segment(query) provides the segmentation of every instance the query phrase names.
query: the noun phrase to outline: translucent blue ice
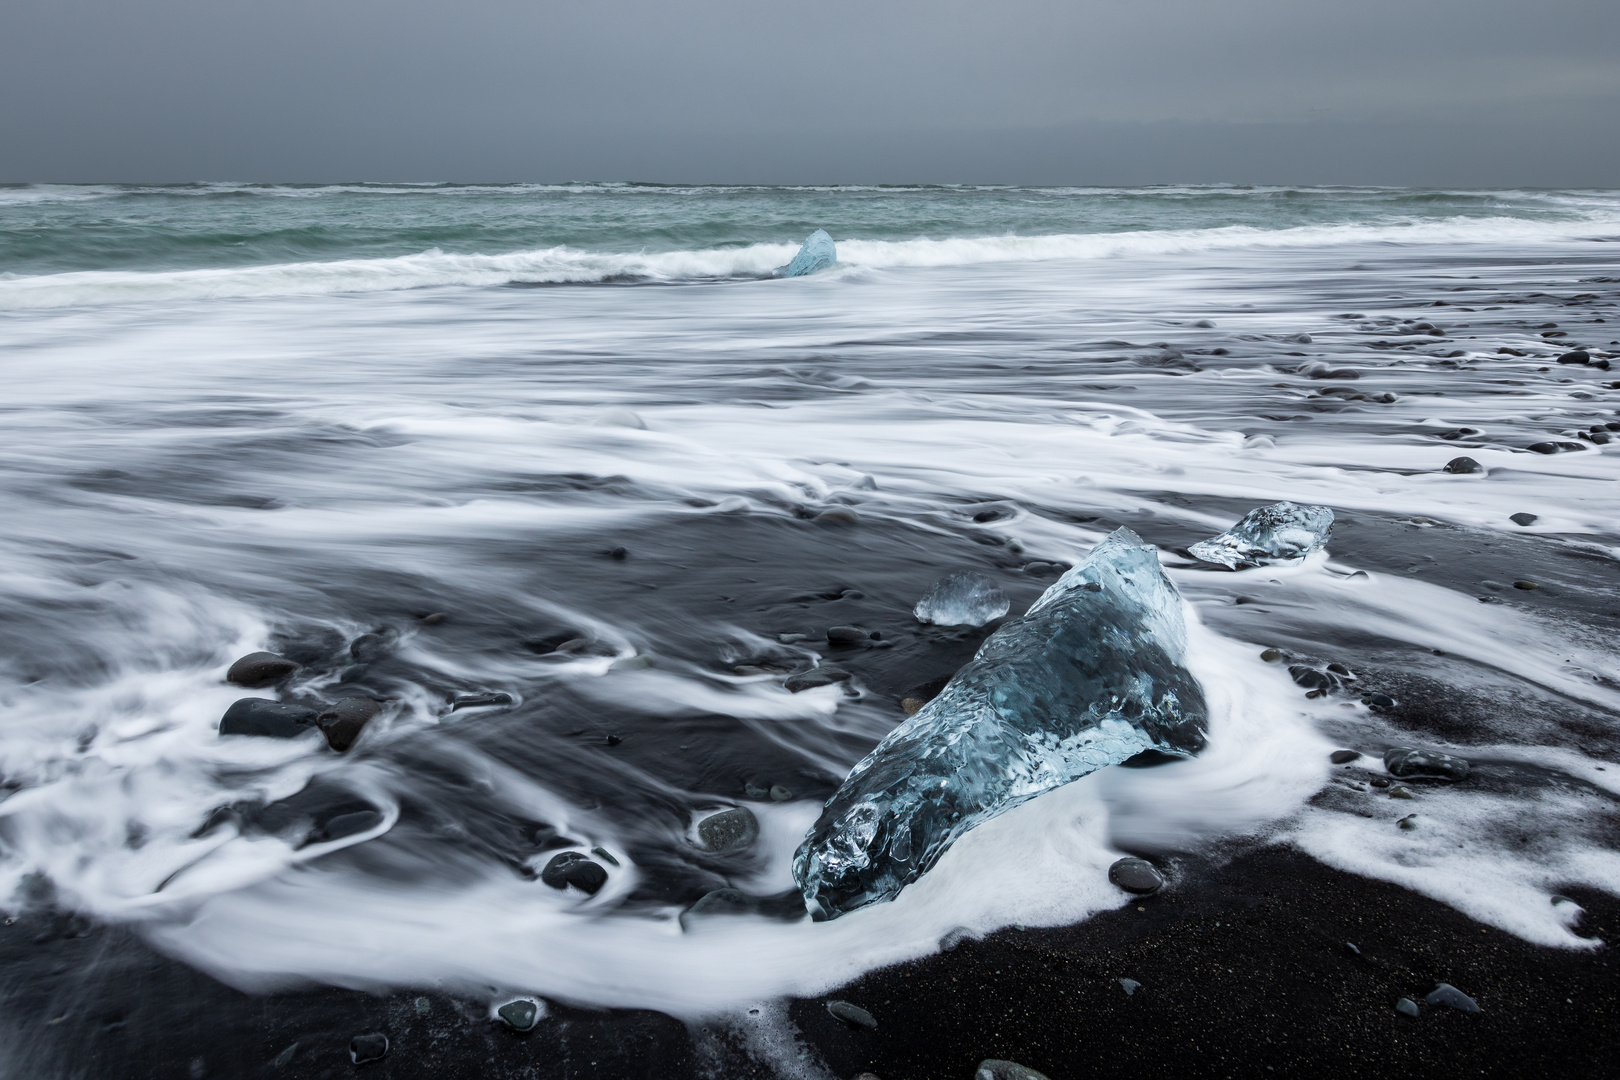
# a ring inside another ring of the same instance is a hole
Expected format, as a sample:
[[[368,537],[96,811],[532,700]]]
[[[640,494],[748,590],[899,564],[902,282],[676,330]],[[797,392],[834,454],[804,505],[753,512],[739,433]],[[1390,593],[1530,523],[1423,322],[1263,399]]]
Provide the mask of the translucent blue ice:
[[[912,610],[919,622],[945,626],[981,626],[1006,614],[1009,609],[1009,600],[992,578],[980,572],[963,571],[952,573],[936,582]]]
[[[954,841],[973,827],[1013,806],[1150,748],[1182,757],[1203,749],[1207,724],[1203,690],[1183,665],[1187,639],[1180,595],[1159,566],[1156,550],[1122,527],[1052,585],[1023,616],[1003,625],[934,700],[888,735],[851,773],[827,804],[795,856],[794,874],[813,916],[823,920],[892,897],[934,865]]]
[[[778,268],[776,272],[783,277],[794,277],[808,275],[832,266],[837,262],[834,242],[826,230],[816,229],[805,241],[797,255],[786,266]]]
[[[1252,510],[1231,528],[1218,536],[1192,545],[1188,550],[1198,560],[1239,569],[1301,558],[1322,547],[1329,537],[1334,518],[1332,510],[1324,506],[1300,506],[1285,501]]]

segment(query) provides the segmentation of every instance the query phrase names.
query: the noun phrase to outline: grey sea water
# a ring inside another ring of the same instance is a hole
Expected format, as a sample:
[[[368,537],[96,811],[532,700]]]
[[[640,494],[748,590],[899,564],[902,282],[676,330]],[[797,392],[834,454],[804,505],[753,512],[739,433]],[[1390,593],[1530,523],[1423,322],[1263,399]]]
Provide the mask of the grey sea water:
[[[947,932],[1072,922],[1125,902],[1106,870],[1124,851],[1167,860],[1232,844],[1287,843],[1337,868],[1398,883],[1544,946],[1587,950],[1578,906],[1549,899],[1576,885],[1620,892],[1615,836],[1620,439],[1620,193],[1247,188],[1139,189],[350,186],[6,187],[0,203],[0,905],[117,926],[229,984],[260,993],[305,980],[351,987],[436,987],[494,1006],[518,993],[696,1017],[832,987],[874,966],[932,952]],[[958,570],[990,575],[1018,613],[1121,524],[1155,545],[1188,607],[1188,661],[1209,706],[1209,748],[1195,760],[1149,769],[1104,769],[976,827],[896,900],[813,925],[791,881],[792,852],[848,770],[906,717],[900,703],[961,667],[993,628],[920,625],[911,610],[935,580]],[[1225,572],[1185,555],[1255,507],[1285,500],[1333,508],[1333,541],[1298,565]],[[335,754],[315,732],[289,741],[219,736],[225,709],[251,695],[322,709],[353,695],[385,703],[350,752]],[[1374,784],[1391,745],[1420,745],[1469,759],[1470,779],[1397,803]],[[246,692],[222,680],[232,660],[264,648],[302,665],[285,687]],[[837,241],[839,265],[801,280],[770,277],[818,226]],[[550,887],[539,874],[563,850],[601,864],[607,883],[594,895]],[[757,818],[757,838],[724,853],[703,845],[700,820],[739,805]],[[743,895],[746,914],[690,916],[691,905],[720,889]],[[15,996],[46,975],[20,962],[5,976]],[[823,665],[850,676],[792,691]],[[1361,750],[1358,764],[1329,767],[1334,748]]]

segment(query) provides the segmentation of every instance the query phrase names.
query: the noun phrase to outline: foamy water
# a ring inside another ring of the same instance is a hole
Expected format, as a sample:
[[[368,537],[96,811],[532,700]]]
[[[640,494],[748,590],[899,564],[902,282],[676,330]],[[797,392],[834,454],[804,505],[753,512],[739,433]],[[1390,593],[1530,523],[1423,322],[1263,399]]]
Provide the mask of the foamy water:
[[[1126,902],[1105,871],[1126,850],[1175,861],[1255,843],[1291,844],[1332,866],[1405,886],[1541,945],[1592,948],[1564,888],[1620,889],[1620,858],[1610,845],[1619,772],[1614,665],[1617,449],[1575,435],[1616,419],[1618,373],[1551,362],[1574,343],[1609,351],[1620,231],[1608,196],[1567,194],[1558,219],[1500,214],[1081,233],[867,239],[831,220],[841,268],[802,281],[760,278],[794,250],[783,242],[643,252],[551,247],[204,267],[52,270],[0,280],[9,391],[0,454],[0,779],[0,893],[16,908],[48,879],[62,906],[117,923],[233,985],[439,986],[495,998],[518,992],[696,1016],[833,987],[872,967],[932,952],[951,931],[1069,923]],[[1075,561],[1118,523],[1157,543],[1189,607],[1192,665],[1211,701],[1210,749],[1196,761],[1093,775],[981,826],[896,901],[821,924],[769,915],[678,919],[696,898],[720,886],[778,899],[790,891],[790,855],[839,777],[899,719],[898,693],[966,658],[974,643],[918,628],[909,609],[934,578],[964,567],[992,573],[1022,610],[1051,580],[1041,563]],[[230,661],[260,647],[306,649],[308,699],[359,689],[391,703],[347,756],[318,740],[220,739]],[[1174,552],[1281,498],[1330,505],[1341,520],[1330,549],[1298,566],[1220,573]],[[1386,745],[1445,748],[1475,762],[1471,780],[1400,802],[1369,786]],[[535,881],[535,822],[619,862],[591,899]],[[301,792],[373,808],[369,827],[332,841],[265,826],[255,814]],[[696,818],[735,803],[759,814],[761,841],[741,856],[710,857],[692,844]],[[806,665],[818,653],[855,671],[854,684],[795,693],[739,664]],[[1356,671],[1353,691],[1310,700],[1263,648]],[[881,629],[890,647],[849,654],[777,636],[851,621]],[[541,656],[523,642],[562,630],[596,639],[596,655]],[[629,276],[679,287],[514,289],[509,282],[593,282]],[[511,708],[449,711],[452,694],[508,692]],[[391,643],[380,659],[344,661],[349,641],[380,630]],[[854,508],[860,523],[839,529],[813,520],[830,505]],[[743,782],[792,788],[788,802],[749,797]],[[1356,380],[1310,378],[1315,362],[1360,372]],[[1366,753],[1351,771],[1327,764],[1340,745]],[[1580,442],[1578,453],[1526,453],[1545,439]],[[61,206],[131,197],[69,189]],[[1369,688],[1397,699],[1386,713],[1360,703]],[[1335,193],[1315,193],[1314,215],[1331,219]],[[1485,474],[1440,471],[1466,453]]]

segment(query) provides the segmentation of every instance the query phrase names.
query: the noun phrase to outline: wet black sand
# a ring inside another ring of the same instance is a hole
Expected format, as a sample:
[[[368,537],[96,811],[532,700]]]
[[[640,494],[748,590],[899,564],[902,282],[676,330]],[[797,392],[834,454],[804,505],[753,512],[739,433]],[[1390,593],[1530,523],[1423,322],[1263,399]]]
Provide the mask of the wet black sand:
[[[1337,872],[1282,848],[1234,851],[1224,863],[1182,863],[1167,891],[1070,928],[1007,930],[927,959],[875,972],[826,998],[792,1002],[789,1012],[810,1062],[846,1079],[867,1070],[886,1080],[969,1078],[983,1057],[1015,1059],[1052,1077],[1307,1075],[1608,1075],[1620,1044],[1620,987],[1608,948],[1574,952],[1538,948],[1403,889]],[[533,1033],[521,1036],[490,1020],[480,1003],[413,993],[372,994],[332,989],[246,996],[149,950],[126,932],[37,911],[0,929],[0,968],[13,1078],[146,1077],[601,1078],[776,1077],[799,1062],[753,1058],[739,1033],[724,1028],[693,1029],[657,1013],[574,1009],[555,1003]],[[1393,1011],[1400,996],[1417,999],[1443,980],[1474,996],[1483,1010],[1475,1015],[1427,1005],[1415,1021]],[[1611,941],[1620,930],[1620,903],[1601,894],[1579,893],[1582,935]],[[349,1061],[349,1039],[368,1031],[385,1031],[392,1045],[385,1060],[358,1067]],[[846,1027],[823,1007],[832,996],[862,1005],[879,1021],[876,1032]],[[1117,981],[1124,976],[1143,985],[1130,997]]]

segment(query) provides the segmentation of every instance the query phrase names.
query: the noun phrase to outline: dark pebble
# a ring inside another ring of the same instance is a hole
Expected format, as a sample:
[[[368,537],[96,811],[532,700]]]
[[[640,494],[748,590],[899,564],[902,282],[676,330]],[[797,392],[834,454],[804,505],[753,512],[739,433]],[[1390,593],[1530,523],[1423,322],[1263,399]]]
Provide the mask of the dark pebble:
[[[1522,527],[1527,527],[1535,523],[1538,519],[1537,515],[1525,512],[1521,512],[1510,515],[1510,520]]]
[[[380,1060],[388,1053],[389,1041],[384,1033],[377,1032],[358,1035],[352,1039],[349,1050],[351,1060],[354,1064],[359,1065]]]
[[[860,627],[849,625],[831,626],[826,633],[827,640],[833,645],[852,645],[869,640],[871,636],[867,631]]]
[[[1330,753],[1330,761],[1334,764],[1346,764],[1356,760],[1362,755],[1358,751],[1347,749],[1342,749]]]
[[[219,727],[220,736],[258,736],[276,738],[295,738],[309,729],[316,719],[316,711],[302,706],[284,704],[260,698],[238,699],[224,714]]]
[[[716,853],[726,853],[746,847],[754,842],[758,835],[758,821],[754,814],[745,807],[734,807],[703,819],[698,823],[697,830],[700,842],[706,850]]]
[[[1419,1008],[1416,1003],[1409,998],[1403,997],[1394,1006],[1396,1012],[1404,1016],[1411,1018],[1416,1018],[1420,1015]]]
[[[1517,580],[1513,582],[1513,588],[1524,591],[1531,591],[1539,588],[1538,583],[1527,580]]]
[[[1394,707],[1395,703],[1394,699],[1386,694],[1378,693],[1369,693],[1362,696],[1362,703],[1374,711],[1386,711]]]
[[[395,635],[387,633],[367,633],[356,638],[350,644],[349,651],[353,659],[362,663],[371,663],[386,657],[392,650],[396,639]]]
[[[579,852],[569,851],[554,856],[546,865],[540,875],[543,883],[555,889],[563,890],[572,885],[588,895],[595,895],[608,880],[607,871]]]
[[[1297,684],[1308,689],[1323,690],[1332,689],[1335,685],[1335,680],[1326,673],[1304,666],[1296,665],[1289,668],[1290,675]]]
[[[1583,350],[1573,350],[1560,355],[1556,361],[1561,365],[1588,365],[1592,361],[1589,353]]]
[[[507,706],[514,703],[514,698],[510,694],[502,692],[487,692],[471,694],[457,694],[451,702],[451,710],[455,711],[467,708],[500,706]]]
[[[628,549],[622,546],[615,546],[607,551],[608,557],[616,561],[625,561],[629,555]]]
[[[1466,779],[1470,771],[1469,763],[1463,759],[1434,751],[1399,746],[1389,748],[1384,755],[1385,766],[1392,775],[1404,779],[1439,779],[1457,781]]]
[[[835,1000],[828,1003],[827,1007],[830,1014],[847,1024],[875,1031],[879,1025],[869,1012],[848,1002],[840,1000]]]
[[[1157,892],[1164,884],[1163,875],[1147,860],[1134,857],[1127,857],[1118,860],[1110,866],[1108,876],[1111,883],[1128,892],[1138,895],[1147,895]]]
[[[980,1062],[974,1076],[974,1080],[1050,1080],[1046,1075],[1035,1070],[1011,1061],[992,1059],[987,1059]]]
[[[1435,989],[1425,996],[1425,1001],[1431,1005],[1443,1005],[1464,1012],[1477,1013],[1482,1010],[1476,1001],[1450,984],[1441,982]]]
[[[1379,777],[1374,777],[1369,782],[1374,788],[1386,788],[1390,786],[1391,782],[1387,778]]]
[[[1548,455],[1581,450],[1586,449],[1580,443],[1567,441],[1544,441],[1531,444],[1526,449],[1536,453]]]
[[[316,723],[324,734],[331,749],[337,752],[345,752],[352,746],[364,728],[382,709],[382,703],[363,697],[351,697],[339,700],[330,708],[318,714]]]
[[[1444,467],[1444,471],[1451,474],[1473,474],[1482,473],[1485,469],[1474,459],[1465,455],[1451,459]]]
[[[518,999],[501,1005],[497,1010],[498,1017],[514,1030],[520,1032],[527,1032],[533,1029],[539,1017],[539,1008],[536,1002],[525,999]]]
[[[850,672],[826,664],[810,671],[792,675],[784,681],[784,687],[791,692],[796,693],[808,689],[831,685],[851,678]]]
[[[846,507],[832,507],[818,514],[814,520],[819,523],[825,525],[846,526],[858,523],[860,517],[853,509]]]
[[[292,660],[270,652],[260,651],[245,655],[233,663],[226,673],[226,682],[246,688],[257,689],[274,685],[297,671],[300,665]]]
[[[1272,648],[1268,648],[1260,653],[1260,658],[1264,661],[1270,663],[1278,662],[1284,658],[1284,653],[1278,649]]]
[[[419,620],[420,624],[426,626],[438,625],[444,622],[448,616],[442,612],[437,612],[422,616]]]
[[[724,887],[711,891],[692,904],[682,915],[680,920],[683,928],[686,928],[688,917],[699,916],[740,915],[752,913],[757,907],[750,896],[734,888]]]

